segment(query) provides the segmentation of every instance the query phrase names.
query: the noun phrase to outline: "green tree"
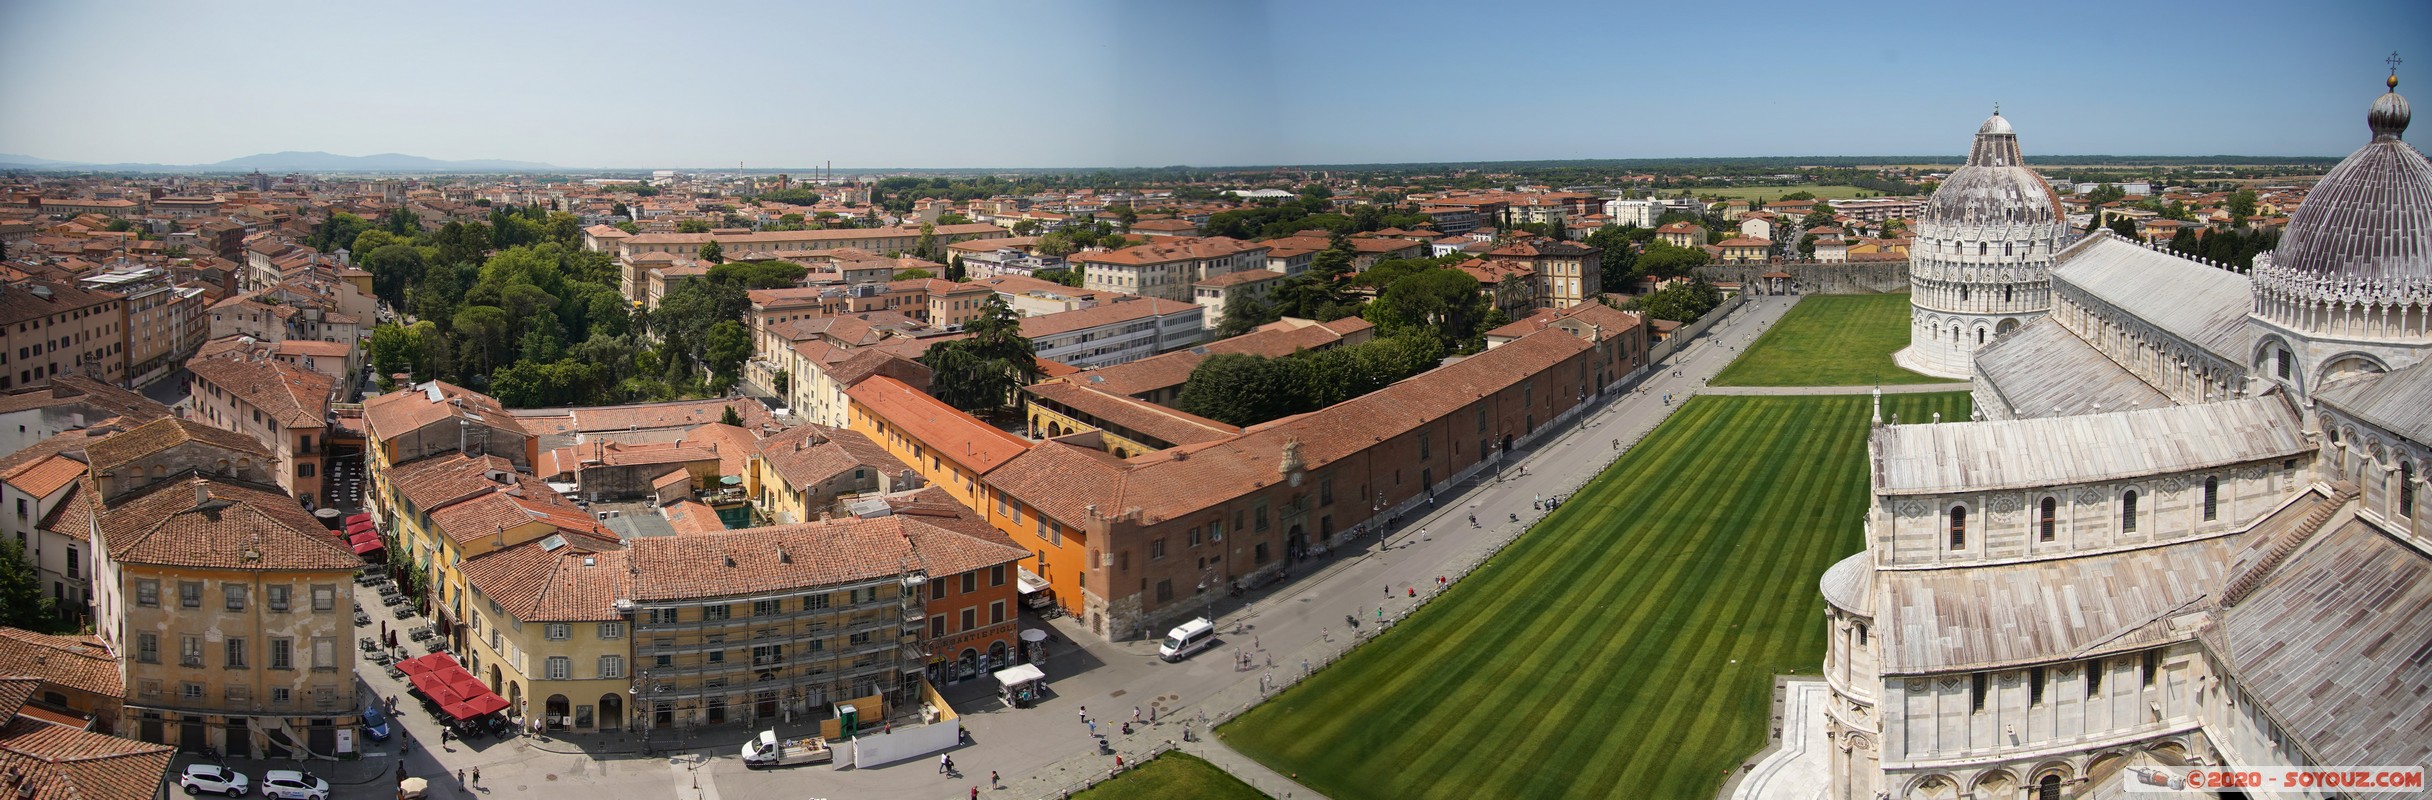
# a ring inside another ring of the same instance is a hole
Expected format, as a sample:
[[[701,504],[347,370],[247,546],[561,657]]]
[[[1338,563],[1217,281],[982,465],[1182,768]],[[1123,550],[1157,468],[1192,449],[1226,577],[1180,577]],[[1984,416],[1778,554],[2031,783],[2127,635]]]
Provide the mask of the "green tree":
[[[2250,188],[2242,187],[2231,195],[2227,202],[2234,226],[2241,226],[2257,212],[2259,196]]]
[[[1636,260],[1639,275],[1661,278],[1677,277],[1688,274],[1697,267],[1705,265],[1709,259],[1709,253],[1702,248],[1681,248],[1658,240],[1649,243]]]
[[[1260,326],[1277,320],[1281,315],[1261,297],[1243,296],[1226,303],[1218,328],[1218,336],[1223,339],[1248,333]]]
[[[404,326],[392,323],[381,325],[374,329],[367,344],[375,375],[384,380],[391,374],[416,372],[424,363],[424,349],[419,333]]]
[[[919,227],[920,233],[914,249],[914,254],[923,259],[936,260],[940,258],[938,239],[935,234],[935,225],[924,223]]]
[[[959,213],[948,213],[940,216],[937,222],[940,225],[962,225],[973,224],[974,221],[969,216]]]
[[[711,327],[707,334],[705,355],[711,374],[711,388],[720,391],[733,384],[739,376],[741,365],[751,356],[751,344],[748,332],[742,322],[735,320],[722,320]]]
[[[2113,215],[2107,225],[2114,233],[2122,237],[2133,241],[2139,239],[2137,226],[2134,220],[2122,215]]]
[[[307,239],[307,244],[320,252],[332,252],[353,242],[362,232],[371,228],[371,223],[363,218],[344,212],[334,212],[320,222]]]
[[[924,360],[932,370],[932,394],[942,401],[973,414],[991,414],[1015,402],[1017,389],[1036,381],[1038,373],[1034,345],[1020,333],[1020,319],[1002,299],[992,294],[984,303],[981,313],[964,326],[970,337],[934,346]]]
[[[39,632],[54,632],[63,627],[52,598],[41,592],[39,576],[33,563],[27,558],[23,545],[12,538],[0,538],[0,625]]]
[[[1287,415],[1300,404],[1294,399],[1310,385],[1298,380],[1289,366],[1279,360],[1243,353],[1220,353],[1209,356],[1196,365],[1177,396],[1175,406],[1187,412],[1233,425],[1250,425]]]
[[[698,257],[703,261],[713,264],[720,264],[724,263],[723,249],[719,242],[712,240],[701,245],[698,250]]]
[[[723,408],[720,420],[721,424],[738,427],[743,426],[744,422],[734,406],[730,404]]]
[[[358,262],[373,275],[374,295],[401,309],[405,305],[407,288],[421,281],[427,266],[423,250],[406,244],[387,244],[365,253],[358,253]]]
[[[1365,311],[1363,316],[1377,326],[1379,335],[1390,337],[1431,336],[1447,351],[1470,349],[1491,306],[1487,297],[1481,293],[1478,281],[1466,273],[1451,269],[1431,269],[1396,279]]]
[[[1640,309],[1653,318],[1675,321],[1684,324],[1692,323],[1721,303],[1720,291],[1700,277],[1694,277],[1686,281],[1675,282],[1640,299]]]
[[[1067,257],[1078,250],[1071,235],[1061,230],[1040,236],[1032,251],[1037,255],[1055,257]]]
[[[1024,219],[1015,222],[1010,231],[1016,236],[1028,236],[1037,235],[1041,224],[1038,220],[1030,219]]]
[[[926,279],[937,277],[930,270],[918,268],[897,271],[894,275],[892,280],[900,280]]]
[[[409,239],[422,233],[422,222],[420,216],[403,205],[392,211],[384,220],[385,229],[396,236]]]
[[[707,233],[712,229],[710,224],[707,220],[691,219],[677,221],[677,233]]]
[[[503,308],[485,305],[471,305],[457,311],[449,328],[464,345],[459,351],[458,379],[470,385],[480,385],[487,380],[474,380],[475,376],[485,376],[496,366],[511,362],[512,349],[515,344],[512,319]]]

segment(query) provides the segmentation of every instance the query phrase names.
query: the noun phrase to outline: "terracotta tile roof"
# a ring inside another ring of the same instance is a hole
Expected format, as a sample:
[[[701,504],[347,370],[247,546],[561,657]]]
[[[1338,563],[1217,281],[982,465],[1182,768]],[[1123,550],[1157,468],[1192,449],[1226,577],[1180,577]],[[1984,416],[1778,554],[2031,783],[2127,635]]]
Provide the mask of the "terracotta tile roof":
[[[331,397],[336,386],[336,379],[330,375],[278,360],[250,360],[239,357],[191,358],[185,366],[196,378],[217,386],[274,418],[287,428],[324,426]]]
[[[83,462],[60,455],[53,455],[9,472],[5,476],[6,483],[33,497],[44,498],[76,482],[86,474],[87,468]]]
[[[630,552],[636,572],[634,598],[643,602],[760,595],[882,579],[902,574],[907,567],[917,567],[939,576],[982,566],[1017,561],[1028,554],[1021,549],[956,532],[912,515],[892,515],[870,519],[848,518],[818,522],[633,540]]]
[[[590,553],[571,548],[547,549],[539,540],[484,554],[463,561],[458,567],[467,581],[489,599],[497,602],[515,619],[530,622],[600,622],[621,620],[614,602],[628,593],[632,575],[626,551],[615,548]]]
[[[81,479],[72,485],[63,497],[37,525],[38,529],[83,541],[89,539],[94,508],[91,500],[95,495],[86,490],[86,483]]]
[[[111,558],[119,562],[178,567],[248,570],[355,570],[363,561],[342,545],[292,498],[275,491],[227,480],[192,476],[150,487],[102,508],[98,525]],[[209,502],[197,505],[198,492],[205,492]]]
[[[0,774],[23,774],[33,788],[30,794],[14,786],[9,794],[23,800],[118,800],[154,797],[168,777],[174,754],[172,747],[79,730],[28,718],[16,718],[0,727]]]
[[[52,378],[50,386],[17,391],[0,396],[0,414],[42,408],[83,408],[88,410],[88,425],[109,417],[127,417],[135,424],[172,415],[168,408],[139,394],[78,375],[64,374]]]
[[[516,433],[529,432],[492,397],[441,381],[432,381],[401,391],[393,392],[368,399],[363,403],[366,428],[375,441],[386,441],[445,419],[462,418],[490,427]]]
[[[624,405],[539,409],[520,409],[510,412],[529,431],[542,434],[594,433],[693,427],[720,422],[726,409],[734,408],[747,429],[759,430],[774,423],[774,417],[763,403],[746,398],[733,398]]]
[[[424,507],[424,512],[442,535],[459,544],[469,543],[520,526],[536,522],[548,524],[560,532],[591,538],[590,546],[615,543],[618,537],[601,527],[589,513],[565,500],[538,478],[509,471],[500,478],[514,483],[485,480],[483,489],[438,507]]]
[[[118,301],[121,295],[105,291],[84,289],[71,282],[36,279],[25,283],[0,287],[0,325],[15,325],[62,313]],[[33,291],[40,287],[49,297],[41,297]]]
[[[251,437],[182,419],[163,418],[106,436],[89,444],[85,449],[93,472],[105,472],[130,462],[188,442],[198,442],[267,459],[272,455],[266,447]]]
[[[387,471],[387,478],[392,488],[419,509],[425,512],[478,493],[488,491],[499,484],[487,473],[514,471],[510,461],[495,455],[474,456],[455,451],[447,452],[393,466]]]
[[[983,475],[1022,452],[1029,444],[1025,440],[983,422],[889,376],[880,375],[847,388],[846,394],[856,403],[870,410],[886,423],[925,445],[928,450]]]
[[[1064,381],[1036,384],[1026,390],[1041,399],[1064,406],[1107,425],[1120,427],[1154,439],[1166,445],[1185,445],[1217,441],[1241,433],[1237,427],[1126,396]]]
[[[1180,447],[1119,461],[1098,452],[1054,442],[1040,443],[988,475],[988,482],[1063,521],[1083,520],[1085,506],[1095,504],[1102,516],[1120,516],[1137,511],[1148,524],[1191,513],[1281,480],[1277,470],[1286,442],[1299,442],[1305,468],[1312,471],[1393,438],[1536,375],[1592,346],[1584,339],[1564,331],[1543,331],[1319,411],[1254,426],[1242,435],[1211,443]]]
[[[1218,288],[1283,280],[1287,277],[1279,272],[1274,272],[1262,269],[1250,269],[1221,274],[1206,280],[1199,281],[1194,285],[1199,287]]]
[[[1746,237],[1733,237],[1715,244],[1720,247],[1770,247],[1772,243],[1770,240]]]
[[[102,642],[91,636],[67,636],[49,635],[13,628],[0,627],[0,675],[36,676],[46,682],[101,696],[123,698],[125,694],[117,660]]]
[[[1120,324],[1165,315],[1201,310],[1196,304],[1156,298],[1121,295],[1092,307],[1022,318],[1020,324],[1022,335],[1033,339],[1103,326]]]
[[[1268,249],[1267,245],[1220,237],[1160,237],[1152,242],[1111,251],[1076,254],[1074,260],[1085,265],[1100,264],[1135,266],[1210,259],[1252,252],[1262,253]]]
[[[684,499],[664,506],[660,510],[672,530],[679,534],[713,533],[727,530],[722,519],[708,506],[696,500]]]
[[[816,425],[803,425],[759,443],[759,455],[794,489],[799,490],[818,484],[844,471],[859,468],[875,469],[885,474],[898,474],[907,469],[905,465],[859,432]]]
[[[1234,353],[1279,357],[1304,349],[1319,349],[1340,341],[1343,333],[1373,327],[1372,323],[1346,317],[1333,323],[1290,327],[1279,324],[1196,347],[1162,354],[1141,360],[1083,371],[1066,381],[1121,395],[1138,396],[1184,384],[1192,370],[1209,355]]]
[[[661,493],[680,487],[689,487],[691,480],[691,473],[687,470],[680,468],[670,471],[652,480],[651,485],[653,490]]]

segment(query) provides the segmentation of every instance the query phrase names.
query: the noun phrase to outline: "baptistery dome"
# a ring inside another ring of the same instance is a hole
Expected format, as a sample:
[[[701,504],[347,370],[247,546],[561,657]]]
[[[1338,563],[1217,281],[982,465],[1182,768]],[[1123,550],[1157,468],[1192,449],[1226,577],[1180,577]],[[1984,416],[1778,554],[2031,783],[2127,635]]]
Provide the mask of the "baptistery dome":
[[[1894,356],[1903,367],[1926,374],[1962,378],[1971,376],[1974,352],[1990,340],[2050,311],[2049,272],[2056,253],[2073,239],[2054,191],[2038,174],[2025,166],[2013,124],[1997,112],[1978,126],[1966,163],[1947,176],[1920,211],[1910,250],[1913,316],[1911,345]]]

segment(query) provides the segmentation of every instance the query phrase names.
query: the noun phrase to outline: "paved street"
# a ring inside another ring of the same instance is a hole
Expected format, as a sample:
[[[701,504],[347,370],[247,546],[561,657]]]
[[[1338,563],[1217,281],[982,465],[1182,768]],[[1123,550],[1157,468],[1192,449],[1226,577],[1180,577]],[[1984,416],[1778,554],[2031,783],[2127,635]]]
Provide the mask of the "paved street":
[[[1697,342],[1636,384],[1588,411],[1586,419],[1518,451],[1499,482],[1489,471],[1433,508],[1414,512],[1382,541],[1369,537],[1309,563],[1295,579],[1239,599],[1219,597],[1214,606],[1222,636],[1216,647],[1180,664],[1159,662],[1153,641],[1092,643],[1070,617],[1052,620],[1048,672],[1054,695],[1034,709],[1004,709],[986,679],[942,688],[961,713],[974,742],[952,752],[962,777],[940,776],[933,759],[919,759],[865,771],[812,766],[762,772],[745,770],[731,754],[752,732],[736,726],[700,730],[675,742],[676,747],[645,758],[635,737],[623,735],[529,738],[454,745],[434,752],[438,729],[381,669],[366,664],[364,696],[399,696],[402,734],[413,742],[406,769],[444,789],[436,796],[627,798],[964,798],[977,786],[986,797],[1055,797],[1107,775],[1117,756],[1099,753],[1080,714],[1084,705],[1126,765],[1173,743],[1241,772],[1262,790],[1303,799],[1317,795],[1208,741],[1183,743],[1184,731],[1228,719],[1277,689],[1326,664],[1367,635],[1433,597],[1438,579],[1458,580],[1543,513],[1532,506],[1536,498],[1567,495],[1632,446],[1795,302],[1795,298],[1751,299]],[[314,770],[340,786],[339,798],[389,797],[401,740],[373,745],[371,758]],[[483,769],[480,795],[452,794],[455,770]],[[1121,733],[1136,706],[1159,722]],[[370,594],[371,634],[386,612]],[[779,727],[784,736],[810,730],[799,724]],[[988,785],[991,769],[1004,777],[1001,789]],[[258,774],[264,764],[239,762],[238,767]],[[1253,666],[1236,668],[1241,653]]]

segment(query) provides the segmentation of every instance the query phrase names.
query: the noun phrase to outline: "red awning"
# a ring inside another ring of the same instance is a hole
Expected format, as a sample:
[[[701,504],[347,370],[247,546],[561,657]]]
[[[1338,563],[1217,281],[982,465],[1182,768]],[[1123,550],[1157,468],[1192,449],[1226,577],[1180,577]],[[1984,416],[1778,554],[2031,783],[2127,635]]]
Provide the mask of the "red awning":
[[[384,544],[375,537],[368,540],[351,542],[351,549],[357,556],[384,549]]]
[[[349,516],[344,519],[345,524],[352,525],[361,522],[370,522],[372,518],[370,514],[366,513],[358,513]]]
[[[368,520],[363,522],[351,523],[346,526],[345,532],[350,535],[366,532],[372,532],[376,531],[376,526]]]

